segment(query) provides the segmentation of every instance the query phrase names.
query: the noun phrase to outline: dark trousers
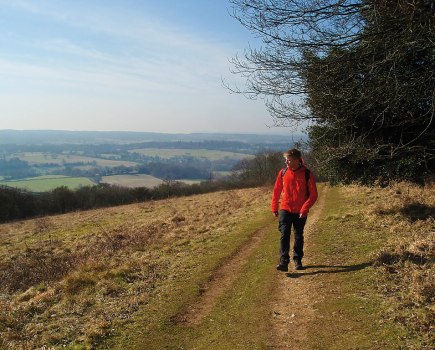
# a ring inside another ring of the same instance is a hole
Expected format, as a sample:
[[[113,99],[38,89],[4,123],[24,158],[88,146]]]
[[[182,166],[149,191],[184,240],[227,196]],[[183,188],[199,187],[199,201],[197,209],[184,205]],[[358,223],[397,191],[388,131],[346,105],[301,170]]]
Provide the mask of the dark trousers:
[[[290,239],[291,227],[294,226],[294,235],[293,256],[293,260],[301,260],[304,254],[303,251],[304,240],[303,233],[304,228],[307,218],[299,218],[299,213],[291,213],[284,210],[280,210],[279,215],[279,231],[281,232],[280,247],[280,264],[288,264],[290,260],[289,252],[290,248]]]

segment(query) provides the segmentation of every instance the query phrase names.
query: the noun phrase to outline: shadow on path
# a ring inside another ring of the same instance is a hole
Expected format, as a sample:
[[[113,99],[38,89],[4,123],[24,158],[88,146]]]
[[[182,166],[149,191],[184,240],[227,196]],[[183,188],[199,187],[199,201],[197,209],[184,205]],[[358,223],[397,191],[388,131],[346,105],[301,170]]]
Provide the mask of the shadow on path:
[[[343,273],[356,271],[361,270],[373,265],[369,262],[364,263],[353,265],[335,265],[337,266],[329,265],[308,265],[304,267],[304,269],[298,272],[291,273],[287,273],[286,276],[290,278],[299,278],[305,276],[322,274],[326,274]],[[314,271],[304,272],[312,269],[317,269]]]

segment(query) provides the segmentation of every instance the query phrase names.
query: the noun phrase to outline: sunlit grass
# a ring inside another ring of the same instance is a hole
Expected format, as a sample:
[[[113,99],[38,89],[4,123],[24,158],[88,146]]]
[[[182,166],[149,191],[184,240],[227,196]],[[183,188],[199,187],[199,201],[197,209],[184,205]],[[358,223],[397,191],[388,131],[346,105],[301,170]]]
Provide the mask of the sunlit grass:
[[[269,322],[271,298],[278,276],[274,270],[279,234],[269,208],[271,189],[250,189],[220,192],[47,217],[0,225],[0,273],[2,297],[0,301],[0,347],[18,349],[29,343],[37,347],[47,346],[77,348],[146,348],[147,344],[156,348],[265,348],[271,342]],[[308,348],[351,349],[356,343],[360,349],[394,349],[404,345],[410,348],[428,349],[433,300],[433,219],[430,215],[433,199],[430,191],[407,185],[385,189],[374,189],[353,186],[329,188],[325,208],[310,236],[307,253],[312,265],[325,266],[304,271],[297,277],[303,280],[303,273],[314,273],[308,296],[316,299],[316,317],[308,325]],[[268,226],[271,232],[246,259],[233,284],[223,295],[210,314],[197,326],[188,326],[172,322],[174,317],[201,294],[201,285],[210,278],[225,258],[238,249],[256,229]]]
[[[142,314],[148,324],[155,324],[156,309],[159,315],[167,315],[176,310],[167,305],[177,305],[177,299],[182,304],[189,292],[196,293],[195,287],[206,277],[215,264],[239,245],[251,231],[240,228],[246,226],[246,220],[255,228],[265,211],[270,214],[266,205],[269,193],[263,189],[252,189],[222,192],[204,195],[131,205],[79,213],[74,213],[1,225],[2,248],[0,252],[0,274],[2,293],[0,328],[1,338],[11,349],[19,348],[29,339],[33,346],[95,346],[114,334],[122,334],[128,325],[137,325],[131,321]]]

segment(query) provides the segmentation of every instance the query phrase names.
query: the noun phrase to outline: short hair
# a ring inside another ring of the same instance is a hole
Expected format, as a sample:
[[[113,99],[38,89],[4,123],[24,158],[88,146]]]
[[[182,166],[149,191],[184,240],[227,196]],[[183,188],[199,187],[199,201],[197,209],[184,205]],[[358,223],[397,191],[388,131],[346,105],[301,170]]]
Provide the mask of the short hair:
[[[290,149],[282,154],[284,155],[282,156],[287,157],[291,157],[297,159],[301,159],[302,157],[302,156],[301,152],[297,149],[293,148],[294,149]]]

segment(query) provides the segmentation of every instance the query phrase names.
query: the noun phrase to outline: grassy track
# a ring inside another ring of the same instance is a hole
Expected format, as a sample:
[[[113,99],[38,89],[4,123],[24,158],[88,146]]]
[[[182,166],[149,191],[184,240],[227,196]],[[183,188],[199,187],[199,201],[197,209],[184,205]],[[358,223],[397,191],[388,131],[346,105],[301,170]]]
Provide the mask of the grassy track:
[[[196,263],[205,264],[201,270],[196,272],[188,279],[178,281],[180,287],[165,295],[159,304],[153,306],[140,322],[140,317],[134,329],[128,327],[117,348],[130,347],[137,349],[252,349],[281,348],[278,339],[271,332],[270,322],[274,316],[272,299],[279,279],[290,279],[306,290],[307,300],[299,300],[303,303],[314,301],[316,316],[307,323],[306,338],[303,344],[298,344],[299,349],[398,349],[402,344],[400,339],[407,335],[404,330],[382,318],[382,312],[387,307],[375,291],[371,255],[385,239],[364,225],[362,217],[355,212],[356,199],[343,194],[338,187],[328,191],[325,210],[307,245],[307,269],[299,273],[278,274],[273,267],[276,261],[279,235],[276,231],[276,223],[267,215],[255,225],[266,226],[270,232],[255,251],[246,257],[246,262],[237,273],[238,277],[231,287],[227,290],[209,315],[205,317],[199,325],[188,326],[171,322],[171,317],[197,297],[199,283],[213,274],[216,265],[223,257],[222,252],[213,257],[213,261]],[[244,240],[227,241],[227,249],[232,249]],[[242,236],[247,236],[252,228],[246,227]],[[297,344],[298,333],[291,335]],[[286,322],[291,331],[293,322]],[[151,313],[155,318],[150,322]],[[303,313],[297,316],[304,317]]]
[[[383,319],[383,315],[388,306],[377,293],[375,287],[376,283],[374,269],[372,265],[373,254],[385,243],[386,237],[365,223],[361,210],[364,206],[362,199],[358,193],[348,194],[345,189],[336,187],[329,190],[323,215],[308,245],[310,258],[306,262],[314,268],[306,269],[306,276],[290,276],[298,278],[311,278],[309,294],[316,310],[315,316],[308,325],[306,349],[398,349],[403,345],[400,338],[406,335],[405,331],[396,325]]]
[[[208,248],[215,253],[211,254],[190,256],[187,261],[182,258],[184,260],[178,270],[178,274],[170,284],[162,287],[163,292],[153,305],[148,305],[137,318],[135,322],[126,327],[118,336],[115,342],[109,341],[109,347],[116,349],[128,348],[135,349],[170,349],[191,348],[195,342],[197,348],[209,348],[210,337],[214,337],[216,342],[221,341],[221,337],[235,331],[234,327],[219,327],[222,321],[224,326],[226,321],[221,320],[222,317],[227,318],[226,313],[222,316],[221,303],[219,303],[213,313],[207,316],[199,327],[174,323],[173,319],[185,306],[195,301],[201,293],[201,286],[228,256],[247,240],[251,234],[264,225],[270,225],[271,216],[267,208],[253,220],[237,228],[233,234],[224,237]],[[256,295],[257,291],[247,289],[248,295],[239,295],[231,307],[235,315],[239,314],[240,299],[252,306],[252,292]],[[257,266],[260,261],[264,268],[270,269],[269,259],[264,260],[264,256],[258,256],[256,251],[250,258],[258,261],[253,263]],[[245,268],[257,275],[256,267],[249,266]],[[235,284],[240,284],[239,279]],[[243,331],[240,327],[237,331]],[[226,293],[224,299],[228,298]]]

